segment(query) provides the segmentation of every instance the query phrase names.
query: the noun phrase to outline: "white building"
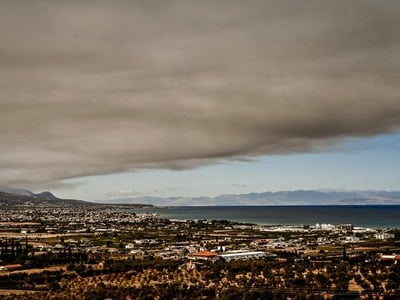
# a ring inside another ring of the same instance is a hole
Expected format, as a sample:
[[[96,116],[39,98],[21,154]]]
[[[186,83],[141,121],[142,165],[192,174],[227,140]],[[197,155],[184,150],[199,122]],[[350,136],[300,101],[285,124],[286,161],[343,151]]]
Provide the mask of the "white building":
[[[316,231],[317,230],[328,231],[332,231],[336,229],[335,225],[322,223],[322,224],[317,223],[315,226]]]
[[[258,259],[266,256],[266,252],[260,251],[251,251],[253,252],[245,251],[241,251],[237,252],[234,252],[221,254],[218,256],[228,261],[232,260],[245,259]]]
[[[395,238],[395,235],[391,233],[383,232],[379,233],[376,233],[375,236],[376,239],[385,240]]]

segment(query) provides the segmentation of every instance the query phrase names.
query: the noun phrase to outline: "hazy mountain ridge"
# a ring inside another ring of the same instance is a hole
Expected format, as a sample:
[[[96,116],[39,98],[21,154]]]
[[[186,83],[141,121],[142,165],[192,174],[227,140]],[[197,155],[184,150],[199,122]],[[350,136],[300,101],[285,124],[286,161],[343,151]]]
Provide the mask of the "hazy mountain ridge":
[[[109,202],[116,203],[127,203],[138,202],[161,206],[189,206],[244,205],[396,205],[400,205],[400,192],[396,191],[365,191],[345,192],[331,191],[327,192],[323,191],[307,190],[298,190],[294,191],[265,192],[259,193],[237,194],[224,194],[214,197],[151,197],[147,196],[143,197],[128,198],[109,200]]]
[[[7,193],[0,191],[0,204],[4,207],[25,207],[36,206],[34,207],[43,206],[49,206],[53,207],[66,206],[86,206],[95,205],[95,203],[80,200],[66,199],[60,199],[48,192],[41,197],[40,196],[41,194],[26,195],[14,194]]]
[[[13,195],[28,196],[36,198],[39,198],[51,200],[59,200],[61,199],[57,197],[52,194],[52,193],[48,191],[44,191],[39,193],[33,193],[33,192],[26,189],[18,188],[11,187],[3,185],[0,184],[0,192],[11,194]]]
[[[81,205],[111,204],[112,205],[135,205],[144,206],[148,205],[165,206],[224,206],[257,205],[400,205],[400,191],[326,191],[304,190],[252,193],[242,194],[224,194],[213,197],[164,197],[148,196],[112,199],[98,203],[79,200],[65,199],[60,199],[53,195],[51,192],[47,191],[36,194],[26,189],[18,189],[0,185],[0,204],[13,203],[18,205],[37,204],[54,206]]]
[[[46,191],[36,194],[28,190],[9,187],[0,184],[0,205],[4,207],[65,207],[81,207],[108,206],[125,208],[128,206],[129,208],[134,207],[145,207],[152,206],[151,204],[135,203],[131,201],[128,203],[98,203],[81,200],[71,199],[62,199],[55,196],[50,192]]]
[[[36,195],[32,192],[28,190],[24,189],[11,187],[3,185],[0,184],[0,192],[17,195],[29,196],[33,196]]]

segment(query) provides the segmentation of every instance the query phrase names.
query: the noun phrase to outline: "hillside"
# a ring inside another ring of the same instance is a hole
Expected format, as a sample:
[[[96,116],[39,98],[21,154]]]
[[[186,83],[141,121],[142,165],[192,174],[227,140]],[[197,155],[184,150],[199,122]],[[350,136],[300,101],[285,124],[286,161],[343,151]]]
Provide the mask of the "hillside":
[[[41,198],[40,195],[22,195],[6,193],[0,191],[0,204],[3,208],[6,207],[28,207],[32,206],[39,207],[69,207],[73,206],[76,207],[80,206],[85,207],[97,205],[94,203],[80,200],[62,199],[57,198],[52,195],[52,197],[49,195],[44,195]]]
[[[109,208],[107,207],[126,209],[150,207],[152,206],[151,204],[133,203],[98,203],[80,200],[70,199],[61,199],[55,196],[50,191],[46,191],[36,194],[28,190],[9,187],[0,184],[0,205],[4,208],[27,207],[79,207],[92,208],[96,207]]]

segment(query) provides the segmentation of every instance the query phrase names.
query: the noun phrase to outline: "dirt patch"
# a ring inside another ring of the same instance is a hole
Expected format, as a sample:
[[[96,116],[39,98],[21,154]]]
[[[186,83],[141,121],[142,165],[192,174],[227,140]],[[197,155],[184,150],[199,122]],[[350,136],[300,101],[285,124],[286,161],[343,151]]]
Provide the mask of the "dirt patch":
[[[38,291],[26,290],[21,290],[5,289],[0,289],[0,295],[4,296],[11,295],[19,295],[27,293],[30,294],[35,293]]]
[[[40,273],[44,271],[66,271],[66,266],[54,266],[52,267],[42,268],[30,269],[26,269],[13,271],[8,273],[9,274],[21,273],[25,273],[29,275],[29,274]]]

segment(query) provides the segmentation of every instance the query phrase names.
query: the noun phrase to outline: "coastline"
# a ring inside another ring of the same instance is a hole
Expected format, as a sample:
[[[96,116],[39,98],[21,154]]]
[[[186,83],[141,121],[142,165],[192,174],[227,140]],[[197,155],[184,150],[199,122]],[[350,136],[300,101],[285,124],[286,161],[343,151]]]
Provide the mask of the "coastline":
[[[226,220],[231,222],[248,223],[267,226],[274,225],[286,225],[290,226],[313,225],[317,223],[336,224],[350,224],[361,227],[370,228],[400,228],[400,224],[398,217],[400,214],[400,205],[287,205],[283,206],[179,206],[157,207],[146,209],[148,211],[156,212],[160,218],[188,220]]]

